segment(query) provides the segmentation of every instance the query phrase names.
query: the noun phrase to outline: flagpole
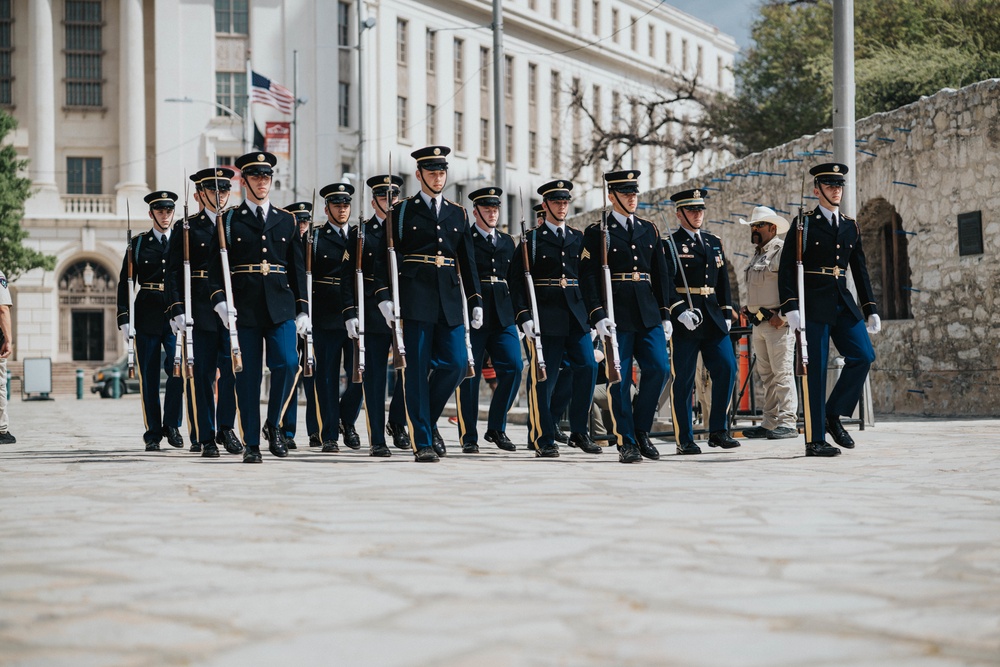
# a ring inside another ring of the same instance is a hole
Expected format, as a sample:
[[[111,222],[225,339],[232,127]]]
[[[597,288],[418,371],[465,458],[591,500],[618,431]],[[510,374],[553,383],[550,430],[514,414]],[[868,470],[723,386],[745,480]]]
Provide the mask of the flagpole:
[[[254,127],[252,112],[252,66],[249,58],[246,62],[246,71],[247,81],[246,90],[247,96],[245,117],[246,121],[244,131],[244,154],[250,152],[250,147],[252,146],[253,136],[252,132]]]
[[[293,104],[292,137],[293,200],[298,200],[298,149],[297,124],[298,94],[298,51],[293,49],[293,95],[294,99]]]

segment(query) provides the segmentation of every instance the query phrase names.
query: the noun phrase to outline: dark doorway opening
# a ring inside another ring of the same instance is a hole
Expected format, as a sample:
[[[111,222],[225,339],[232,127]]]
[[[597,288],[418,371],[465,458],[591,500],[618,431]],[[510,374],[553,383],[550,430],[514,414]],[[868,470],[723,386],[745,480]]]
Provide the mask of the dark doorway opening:
[[[74,310],[72,314],[72,357],[74,361],[104,361],[104,312],[99,310],[90,311]]]

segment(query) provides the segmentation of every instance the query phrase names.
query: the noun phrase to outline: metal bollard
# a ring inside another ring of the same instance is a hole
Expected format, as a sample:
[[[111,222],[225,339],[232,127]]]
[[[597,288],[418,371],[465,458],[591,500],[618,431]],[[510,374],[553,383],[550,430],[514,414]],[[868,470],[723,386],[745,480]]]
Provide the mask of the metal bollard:
[[[84,370],[79,368],[76,371],[76,396],[78,400],[82,400],[84,396]]]
[[[113,384],[112,389],[112,398],[117,399],[121,398],[121,372],[119,368],[116,367],[112,369],[112,380]]]

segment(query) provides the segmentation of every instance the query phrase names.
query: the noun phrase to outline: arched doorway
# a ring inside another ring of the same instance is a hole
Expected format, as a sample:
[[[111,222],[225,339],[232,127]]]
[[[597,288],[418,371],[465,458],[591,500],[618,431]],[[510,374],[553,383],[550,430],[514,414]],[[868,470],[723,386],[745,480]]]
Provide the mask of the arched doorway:
[[[894,207],[886,200],[879,197],[866,202],[857,215],[862,237],[873,291],[880,314],[886,320],[912,319],[911,302],[911,274],[908,255],[908,239],[912,233],[904,230],[901,218]]]
[[[81,260],[68,266],[61,275],[58,283],[60,335],[60,358],[75,361],[105,361],[117,357],[117,337],[108,334],[116,330],[117,279],[99,261]]]

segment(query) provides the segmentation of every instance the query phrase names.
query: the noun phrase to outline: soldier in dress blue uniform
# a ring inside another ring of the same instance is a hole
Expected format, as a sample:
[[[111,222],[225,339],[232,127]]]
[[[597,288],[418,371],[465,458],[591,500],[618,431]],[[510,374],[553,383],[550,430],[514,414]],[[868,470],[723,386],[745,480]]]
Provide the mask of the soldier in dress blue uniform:
[[[855,220],[839,212],[848,167],[839,163],[825,163],[813,167],[809,172],[814,178],[813,195],[819,198],[819,206],[804,215],[804,239],[802,258],[804,273],[805,304],[804,323],[810,363],[807,368],[807,382],[803,385],[805,417],[806,456],[838,456],[841,451],[825,442],[824,432],[829,432],[838,446],[849,449],[854,447],[854,442],[841,423],[840,417],[852,414],[858,404],[866,377],[875,354],[868,334],[878,334],[881,326],[869,278],[860,230]],[[800,241],[797,217],[786,237],[779,265],[779,298],[790,329],[798,329],[804,324],[797,289],[796,249]],[[833,390],[826,398],[827,363],[830,339],[844,357],[845,365]],[[861,306],[848,291],[846,272],[850,268]]]
[[[313,336],[316,361],[314,380],[315,399],[318,407],[318,423],[323,452],[338,452],[338,433],[344,433],[344,444],[352,449],[360,448],[360,439],[354,427],[362,400],[362,386],[350,381],[353,366],[354,348],[345,325],[346,305],[342,296],[342,281],[347,279],[345,262],[349,254],[349,224],[354,186],[348,183],[334,183],[321,188],[320,195],[325,201],[326,224],[314,230],[312,271],[313,275]],[[340,395],[341,368],[346,372],[348,383],[344,393]]]
[[[305,398],[306,410],[306,423],[310,446],[321,446],[314,396],[313,376],[305,376],[303,370],[305,362],[306,346],[304,339],[299,339],[298,343],[299,365],[296,378],[296,385],[283,412],[281,427],[286,439],[286,446],[289,450],[298,448],[294,440],[297,429],[297,415],[298,388],[302,387]],[[308,252],[306,235],[312,216],[312,203],[303,201],[293,203],[285,208],[295,217],[304,252]]]
[[[671,388],[672,415],[678,454],[698,454],[702,452],[694,441],[692,423],[692,394],[699,351],[712,382],[712,395],[708,445],[712,447],[733,448],[741,445],[728,432],[728,406],[731,400],[737,369],[732,343],[728,335],[735,312],[732,306],[726,258],[720,238],[703,229],[705,213],[704,190],[694,189],[672,194],[680,227],[671,236],[673,243],[665,242],[667,261],[673,263],[677,296],[669,306],[675,332],[670,341],[671,370],[673,381]]]
[[[402,372],[395,371],[395,382],[386,423],[385,404],[388,362],[392,339],[392,331],[379,311],[375,293],[381,285],[378,276],[386,272],[386,251],[385,222],[389,206],[397,202],[403,181],[400,176],[384,174],[371,177],[366,182],[372,193],[371,204],[375,214],[360,227],[353,227],[349,235],[347,249],[348,254],[344,261],[341,284],[348,336],[357,339],[359,325],[356,290],[356,258],[358,234],[362,232],[362,272],[364,277],[365,351],[365,366],[363,381],[366,421],[369,439],[369,455],[376,457],[388,457],[392,454],[386,445],[385,435],[391,435],[396,448],[411,450],[411,444],[405,427],[406,413],[403,398]]]
[[[242,156],[235,161],[243,176],[245,197],[240,207],[226,210],[219,218],[226,235],[234,303],[227,302],[221,276],[217,279],[212,299],[220,319],[228,326],[228,310],[236,309],[239,342],[243,357],[243,371],[236,376],[236,390],[242,434],[246,444],[243,461],[247,463],[260,463],[260,394],[265,342],[270,376],[270,389],[266,419],[263,431],[269,443],[269,450],[275,457],[285,457],[288,453],[284,435],[279,428],[283,410],[294,387],[297,365],[296,334],[303,336],[311,325],[307,311],[303,250],[295,219],[289,212],[271,205],[269,197],[276,157],[268,152],[254,152]]]
[[[193,376],[187,383],[187,402],[192,452],[201,452],[203,457],[219,457],[218,443],[230,453],[243,453],[243,445],[234,432],[236,417],[235,379],[233,372],[229,337],[213,312],[210,274],[219,272],[220,266],[216,206],[224,207],[229,197],[234,170],[226,168],[205,168],[191,175],[190,179],[195,185],[195,198],[202,211],[189,217],[189,240],[191,277],[194,363]],[[185,328],[184,239],[183,220],[174,224],[169,245],[166,285],[172,329],[175,334]],[[218,373],[218,383],[216,400],[216,377]]]
[[[470,333],[476,372],[475,377],[464,380],[456,392],[459,432],[463,453],[475,453],[479,452],[477,425],[479,406],[479,390],[484,358],[487,351],[496,375],[497,384],[491,400],[485,440],[506,451],[517,449],[505,433],[507,414],[517,394],[523,368],[518,335],[507,280],[508,270],[515,251],[515,244],[511,236],[498,230],[502,190],[491,185],[468,194],[473,206],[474,224],[470,230],[483,297],[484,311],[483,325]]]
[[[542,196],[547,220],[539,227],[526,233],[530,268],[536,290],[538,313],[532,313],[523,278],[525,271],[523,252],[519,247],[509,273],[516,320],[527,337],[536,338],[535,317],[540,321],[541,337],[547,368],[559,369],[566,355],[571,365],[567,372],[574,372],[574,379],[587,393],[585,421],[589,413],[597,371],[586,308],[579,280],[580,257],[583,251],[583,234],[565,225],[573,184],[569,180],[559,179],[540,186],[537,191]],[[537,380],[533,358],[528,376],[529,418],[529,440],[538,457],[559,457],[559,450],[554,441],[555,421],[558,417],[550,411],[552,390],[556,378],[551,376],[544,383]],[[589,438],[589,429],[585,427],[570,436],[576,445],[588,453],[599,453],[603,450]],[[533,348],[529,345],[529,354],[534,355]]]
[[[429,146],[410,153],[417,162],[415,175],[421,186],[420,192],[402,201],[392,217],[394,241],[399,257],[400,305],[407,366],[403,373],[408,424],[416,461],[435,462],[445,451],[443,441],[434,442],[435,425],[447,401],[464,377],[468,362],[464,339],[463,307],[471,309],[470,324],[477,329],[483,322],[483,310],[467,213],[464,208],[443,198],[442,193],[447,181],[447,159],[450,147]],[[378,291],[379,307],[391,327],[393,322],[388,276],[382,275],[383,285]],[[464,295],[459,285],[459,270],[465,289]]]
[[[581,265],[582,281],[591,323],[603,337],[615,335],[618,341],[622,381],[608,386],[608,394],[612,420],[611,435],[619,448],[619,458],[622,463],[640,462],[642,458],[659,459],[659,454],[649,437],[659,399],[665,385],[669,364],[667,344],[672,332],[668,306],[676,300],[672,274],[668,269],[658,231],[653,223],[635,216],[639,191],[637,170],[606,172],[608,197],[613,209],[607,220],[607,235],[598,222],[585,231],[585,248]],[[606,245],[611,278],[615,320],[609,320],[603,293],[602,244]],[[642,375],[638,393],[633,402],[631,392],[633,359],[638,362]]]
[[[181,423],[183,382],[172,375],[176,338],[170,327],[164,285],[170,227],[173,219],[177,194],[166,191],[156,191],[143,198],[149,206],[149,216],[153,222],[152,228],[147,232],[134,237],[127,251],[131,254],[134,268],[133,277],[136,289],[134,308],[135,342],[135,366],[139,377],[143,416],[146,430],[143,437],[147,451],[157,451],[164,435],[171,446],[179,448],[184,446],[179,428]],[[128,256],[123,261],[119,282],[117,300],[118,305],[117,320],[127,343],[129,336]],[[162,414],[160,408],[160,374],[161,348],[165,353],[163,365],[167,375]]]

